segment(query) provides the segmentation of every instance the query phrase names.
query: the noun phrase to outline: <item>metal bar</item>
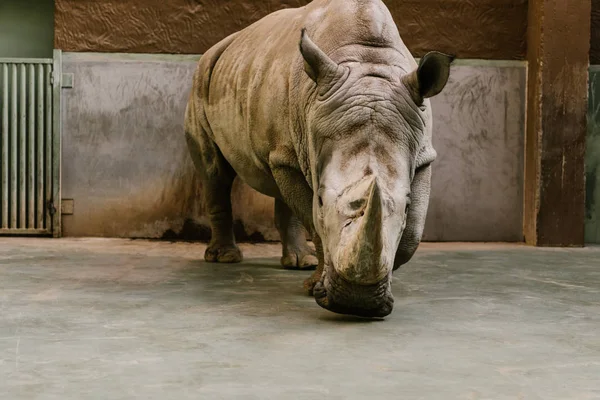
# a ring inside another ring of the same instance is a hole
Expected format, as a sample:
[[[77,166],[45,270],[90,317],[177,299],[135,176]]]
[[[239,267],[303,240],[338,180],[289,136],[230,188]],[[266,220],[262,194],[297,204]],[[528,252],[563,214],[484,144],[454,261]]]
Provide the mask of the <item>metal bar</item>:
[[[52,64],[54,60],[50,58],[0,58],[0,63],[15,64]]]
[[[0,59],[0,235],[52,235],[56,237],[61,236],[61,122],[60,118],[61,106],[60,98],[62,66],[62,51],[55,50],[53,59]]]
[[[18,169],[17,156],[17,136],[17,111],[18,107],[17,96],[17,67],[14,63],[11,67],[11,114],[10,124],[11,126],[10,153],[10,165],[9,169],[10,173],[10,219],[9,228],[17,228],[17,186],[18,180],[17,173]]]
[[[18,137],[19,147],[19,203],[18,228],[26,228],[26,150],[27,124],[26,89],[26,66],[21,63],[19,70],[19,97],[20,101],[19,108],[19,133]]]
[[[53,150],[52,154],[53,188],[52,200],[54,211],[52,221],[52,229],[54,237],[60,237],[62,232],[61,225],[61,134],[61,87],[62,65],[62,54],[61,50],[54,50],[54,57],[53,72],[54,76],[53,83]]]
[[[10,85],[8,79],[8,64],[2,64],[2,101],[1,105],[2,111],[2,135],[0,161],[1,167],[1,182],[0,195],[1,207],[1,219],[0,228],[4,229],[8,228],[9,215],[8,214],[10,198],[9,195],[9,178],[8,174],[9,142],[9,104],[8,97]]]
[[[37,93],[36,99],[37,115],[36,119],[37,127],[36,140],[37,138],[36,151],[36,192],[35,196],[36,200],[36,221],[35,228],[39,229],[44,228],[44,154],[44,85],[45,81],[44,76],[44,65],[37,65],[36,89]]]
[[[45,168],[44,166],[45,175],[44,184],[45,188],[44,205],[52,199],[52,119],[52,85],[51,81],[52,67],[51,65],[45,65],[44,67],[46,79],[45,84],[45,145],[44,158]],[[50,212],[50,208],[45,207],[45,222],[44,227],[50,229],[51,227],[52,216]]]
[[[48,235],[50,232],[46,229],[25,229],[16,228],[12,229],[0,229],[0,234],[17,235]]]
[[[27,98],[28,102],[28,128],[27,151],[27,220],[27,225],[26,227],[30,229],[35,227],[35,117],[35,66],[32,64],[28,64],[28,89],[29,93]]]

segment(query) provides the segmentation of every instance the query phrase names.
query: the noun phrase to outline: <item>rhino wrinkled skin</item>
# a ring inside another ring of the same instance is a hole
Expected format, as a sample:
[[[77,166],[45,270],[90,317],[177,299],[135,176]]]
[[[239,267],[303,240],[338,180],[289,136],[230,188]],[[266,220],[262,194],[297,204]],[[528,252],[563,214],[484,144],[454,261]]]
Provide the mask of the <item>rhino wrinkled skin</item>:
[[[212,231],[212,239],[205,253],[206,262],[241,262],[242,255],[234,240],[230,194],[234,178],[238,176],[254,189],[275,199],[275,220],[282,239],[283,255],[281,261],[286,268],[317,268],[304,285],[322,307],[333,312],[368,317],[383,317],[392,312],[391,272],[410,260],[420,243],[429,201],[431,164],[437,156],[432,144],[432,118],[429,98],[441,92],[447,82],[453,57],[437,52],[427,53],[418,65],[402,41],[389,11],[381,0],[315,0],[304,7],[277,11],[221,41],[204,54],[199,62],[185,116],[185,134],[190,153],[201,178]],[[304,229],[311,235],[317,254],[308,246]]]

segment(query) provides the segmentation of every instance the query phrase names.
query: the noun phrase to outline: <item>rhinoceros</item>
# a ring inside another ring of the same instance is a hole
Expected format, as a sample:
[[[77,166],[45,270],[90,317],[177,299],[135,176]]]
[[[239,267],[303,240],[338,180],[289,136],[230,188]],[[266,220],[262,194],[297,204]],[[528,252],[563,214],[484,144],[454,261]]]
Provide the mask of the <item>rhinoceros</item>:
[[[236,176],[257,191],[275,199],[275,222],[282,239],[282,265],[291,268],[317,268],[303,284],[320,306],[332,312],[367,317],[385,317],[392,312],[394,299],[391,290],[392,272],[411,259],[421,241],[429,201],[431,168],[437,153],[432,146],[432,112],[429,98],[440,93],[447,83],[454,57],[435,51],[429,52],[417,63],[403,42],[389,11],[381,0],[315,0],[303,7],[276,11],[214,45],[199,60],[185,114],[185,136],[190,153],[201,179],[213,236],[205,252],[205,261],[225,263],[241,262],[243,256],[236,244],[232,227],[231,188]],[[307,243],[305,231],[312,237],[316,255]]]

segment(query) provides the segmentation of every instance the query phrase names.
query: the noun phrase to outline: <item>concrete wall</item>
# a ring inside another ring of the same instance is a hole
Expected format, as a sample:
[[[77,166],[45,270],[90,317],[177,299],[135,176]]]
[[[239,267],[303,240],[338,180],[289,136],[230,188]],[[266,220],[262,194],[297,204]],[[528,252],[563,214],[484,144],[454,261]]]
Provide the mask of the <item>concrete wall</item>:
[[[37,58],[52,57],[54,41],[54,0],[0,0],[0,57],[22,57]]]
[[[65,53],[64,72],[74,72],[74,88],[64,90],[63,127],[63,197],[75,200],[75,213],[63,218],[65,236],[170,237],[208,238],[201,196],[202,191],[186,148],[183,133],[183,115],[197,56],[106,55],[86,53]],[[459,61],[453,71],[447,89],[433,101],[435,118],[434,143],[440,158],[435,162],[431,203],[425,234],[427,240],[522,241],[522,191],[525,67],[521,62]],[[237,222],[236,235],[243,238],[278,240],[272,217],[272,201],[238,182],[234,189],[234,211]]]
[[[463,62],[459,60],[452,72],[448,85],[440,95],[432,99],[434,119],[434,147],[438,153],[438,158],[433,167],[432,192],[424,236],[424,240],[439,241],[522,241],[523,157],[525,118],[526,63],[473,61]]]
[[[591,24],[590,57],[590,65],[596,65],[600,64],[600,0],[592,0],[591,3],[592,8],[591,11]]]
[[[600,66],[590,66],[590,78],[588,126],[588,133],[586,147],[586,221],[585,238],[587,243],[600,243]]]
[[[585,239],[587,243],[600,243],[600,64],[600,0],[592,0],[591,31],[589,88],[588,129],[586,147],[586,199],[585,216],[586,220],[585,233]]]
[[[183,233],[185,237],[205,238],[209,235],[203,215],[200,186],[186,148],[183,132],[183,116],[198,56],[99,55],[78,53],[65,53],[63,61],[63,72],[74,74],[74,89],[63,89],[63,198],[75,199],[75,213],[63,217],[64,236],[148,237],[154,238]],[[237,184],[235,193],[236,217],[243,220],[250,233],[262,232],[267,239],[277,240],[276,232],[271,225],[271,201],[253,193]],[[238,223],[238,234],[245,234]]]

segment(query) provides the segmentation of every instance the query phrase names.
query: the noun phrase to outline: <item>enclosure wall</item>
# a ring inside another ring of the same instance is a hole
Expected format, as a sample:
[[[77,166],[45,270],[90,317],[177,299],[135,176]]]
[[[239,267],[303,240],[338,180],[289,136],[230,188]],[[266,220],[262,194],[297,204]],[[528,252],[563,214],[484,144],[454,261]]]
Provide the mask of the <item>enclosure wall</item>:
[[[54,35],[54,0],[0,0],[0,57],[14,57],[51,58],[53,53]]]
[[[591,32],[590,65],[600,65],[600,0],[591,0],[591,4],[592,8],[591,13]]]
[[[587,243],[600,243],[600,0],[592,0],[591,37],[590,62],[589,93],[588,133],[586,147],[586,221],[585,238]]]
[[[63,90],[63,197],[76,200],[74,214],[63,216],[64,234],[71,236],[175,237],[207,239],[208,230],[201,200],[202,189],[192,166],[183,135],[183,116],[198,56],[100,54],[66,53],[63,62],[64,72],[74,74],[74,88]],[[523,62],[459,60],[453,70],[447,89],[433,100],[434,118],[434,145],[439,154],[434,166],[431,203],[425,233],[425,240],[522,241],[521,224],[525,67]],[[278,240],[278,236],[273,225],[273,202],[237,181],[234,189],[233,202],[237,238]]]
[[[590,78],[588,131],[586,147],[586,221],[585,238],[587,243],[600,243],[600,65],[595,65],[590,67]]]
[[[201,54],[224,37],[245,27],[269,13],[283,8],[304,6],[310,0],[193,0],[141,0],[56,0],[56,35],[55,46],[66,51]],[[527,0],[385,0],[407,45],[417,56],[433,49],[448,52],[462,58],[495,59],[524,59],[526,52]]]

